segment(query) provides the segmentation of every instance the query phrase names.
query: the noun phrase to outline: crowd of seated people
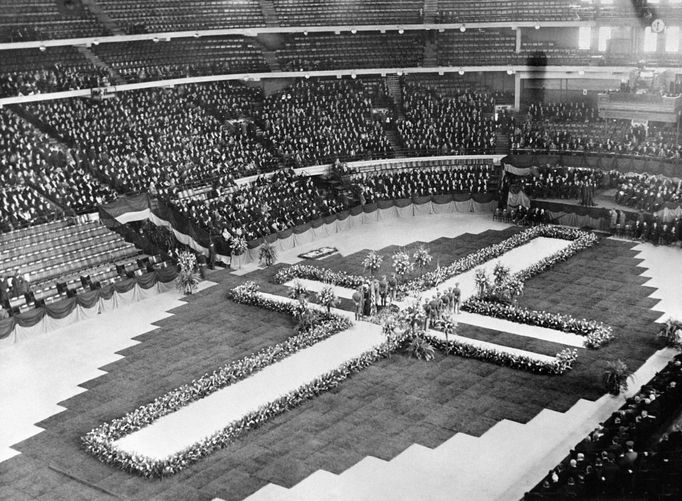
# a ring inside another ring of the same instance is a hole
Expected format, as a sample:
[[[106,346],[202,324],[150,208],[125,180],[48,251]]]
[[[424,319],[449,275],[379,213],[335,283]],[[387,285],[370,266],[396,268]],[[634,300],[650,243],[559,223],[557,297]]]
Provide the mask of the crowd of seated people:
[[[493,165],[475,165],[477,166],[443,167],[427,170],[415,170],[403,172],[386,172],[375,175],[357,174],[351,178],[359,195],[362,204],[385,200],[454,193],[484,193],[488,191],[488,183],[493,170]]]
[[[176,208],[190,220],[195,221],[214,235],[219,235],[228,242],[235,237],[243,237],[248,241],[297,226],[318,218],[334,214],[348,207],[348,203],[337,194],[333,196],[322,192],[315,187],[311,177],[298,176],[290,169],[283,169],[274,173],[270,178],[262,177],[248,185],[221,190],[216,197],[207,200],[193,199],[184,199],[175,203]]]
[[[594,106],[581,102],[572,101],[570,102],[558,102],[536,103],[531,103],[528,108],[527,113],[532,120],[549,120],[559,122],[595,122],[598,118],[598,110]]]
[[[523,205],[519,205],[514,207],[497,208],[493,215],[493,220],[505,222],[523,226],[533,226],[541,224],[551,224],[551,218],[549,214],[544,208],[534,207],[527,207]]]
[[[110,187],[99,182],[84,166],[84,162],[78,162],[67,149],[50,143],[47,137],[27,122],[9,110],[0,110],[0,145],[3,151],[0,157],[0,172],[7,173],[8,181],[25,183],[37,189],[62,207],[77,212],[91,212],[100,204],[108,202],[117,195]]]
[[[300,80],[285,90],[267,97],[259,123],[263,127],[265,137],[275,151],[290,165],[296,167],[331,163],[339,157],[347,161],[391,157],[392,149],[380,121],[372,118],[372,104],[361,83],[355,81],[335,80]]]
[[[541,112],[539,107],[533,107],[533,113],[529,113],[529,118],[524,124],[516,123],[511,140],[512,153],[526,150],[543,151],[601,152],[619,155],[651,157],[666,160],[674,160],[682,158],[682,145],[661,131],[657,131],[651,136],[642,125],[632,125],[627,121],[597,119],[595,111],[573,112],[577,119],[570,118],[572,106],[564,104],[557,107],[554,112],[550,111],[549,119]]]
[[[208,112],[222,121],[244,119],[254,119],[259,116],[263,107],[264,95],[263,90],[258,87],[251,87],[235,83],[222,81],[198,85],[191,85],[184,88],[183,97],[205,108]]]
[[[254,131],[222,122],[191,101],[183,97],[183,88],[177,89],[156,89],[116,94],[117,98],[99,102],[80,100],[68,100],[37,104],[29,108],[41,121],[55,129],[64,141],[73,145],[79,155],[88,159],[94,169],[107,179],[111,185],[124,192],[146,191],[152,182],[158,195],[171,197],[179,186],[204,181],[223,186],[230,186],[235,178],[270,170],[276,167],[272,154],[256,139]]]
[[[0,182],[0,232],[6,232],[27,226],[47,221],[54,218],[58,211],[55,207],[35,190],[31,187],[21,182],[17,184],[7,184]]]
[[[16,71],[0,74],[0,97],[5,97],[82,89],[106,86],[110,85],[110,75],[105,69],[96,67],[72,67],[55,63],[49,67],[30,71]]]
[[[666,203],[672,203],[676,205],[682,205],[682,181],[676,181],[669,178],[647,174],[633,174],[613,173],[617,187],[615,199],[617,203],[649,212],[656,212],[662,209]]]
[[[397,128],[405,148],[412,154],[448,155],[453,154],[481,154],[490,153],[494,151],[496,126],[490,114],[494,106],[494,99],[488,94],[467,90],[462,91],[455,97],[443,97],[431,88],[407,82],[402,89],[402,100],[406,119],[398,121]]]
[[[590,187],[593,191],[601,187],[610,186],[613,181],[609,175],[605,175],[604,171],[598,169],[544,165],[537,167],[533,176],[515,177],[515,181],[519,183],[524,192],[531,198],[546,198],[581,199],[585,188]]]
[[[667,423],[680,409],[680,399],[682,395],[682,356],[678,355],[633,397],[575,446],[568,456],[558,465],[530,492],[525,495],[525,501],[585,498],[632,499],[679,499],[682,492],[682,483],[680,475],[680,453],[682,449],[682,432],[677,426],[658,440],[659,433],[664,431]]]
[[[671,221],[666,222],[662,222],[655,216],[646,216],[641,212],[637,219],[633,222],[626,223],[622,229],[618,233],[622,236],[642,241],[647,241],[657,245],[673,245],[682,239],[682,220],[678,217]]]

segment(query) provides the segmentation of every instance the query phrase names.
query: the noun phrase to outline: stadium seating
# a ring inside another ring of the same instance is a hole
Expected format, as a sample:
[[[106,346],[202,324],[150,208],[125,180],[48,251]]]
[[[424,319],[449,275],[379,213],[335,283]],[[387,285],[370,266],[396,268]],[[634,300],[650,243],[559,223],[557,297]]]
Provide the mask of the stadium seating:
[[[14,0],[10,2],[4,2],[0,11],[0,40],[4,42],[15,41],[40,40],[100,36],[108,32],[93,14],[83,7],[70,12],[60,11],[58,2],[51,0]]]
[[[268,72],[269,68],[260,50],[241,37],[211,37],[198,39],[175,39],[160,42],[146,41],[112,44],[103,44],[93,49],[95,53],[120,75],[130,82],[165,79],[199,75],[247,72]]]
[[[0,276],[28,275],[31,291],[37,299],[50,299],[60,294],[57,288],[57,283],[73,284],[77,282],[80,276],[90,275],[92,281],[111,280],[117,276],[116,265],[135,268],[140,252],[134,245],[126,242],[118,235],[96,222],[73,224],[67,220],[62,219],[51,223],[33,226],[28,228],[0,234],[0,242],[2,246],[0,253]],[[25,302],[20,298],[11,304],[18,306],[25,306]]]
[[[421,33],[389,34],[373,34],[358,33],[354,34],[325,34],[293,35],[283,49],[276,52],[283,69],[297,71],[338,69],[347,68],[369,68],[412,67],[421,66],[423,58],[423,37]]]
[[[424,1],[415,0],[405,0],[398,2],[387,0],[375,0],[368,2],[357,0],[344,0],[332,2],[321,0],[273,0],[274,6],[282,26],[344,25],[355,25],[417,23],[422,22]]]

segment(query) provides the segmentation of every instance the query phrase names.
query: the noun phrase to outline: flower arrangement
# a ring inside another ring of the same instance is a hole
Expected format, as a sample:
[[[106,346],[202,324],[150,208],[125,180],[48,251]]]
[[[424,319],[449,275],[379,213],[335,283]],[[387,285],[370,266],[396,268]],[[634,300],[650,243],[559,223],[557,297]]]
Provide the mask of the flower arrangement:
[[[430,361],[435,358],[435,349],[421,333],[412,337],[407,347],[408,354],[413,357],[421,360]]]
[[[517,277],[510,274],[509,268],[504,266],[499,262],[495,264],[493,271],[493,280],[490,279],[483,268],[477,269],[475,273],[475,282],[479,299],[494,301],[505,304],[512,303],[518,296],[522,294],[524,284]]]
[[[195,270],[197,262],[196,257],[194,254],[188,251],[183,251],[178,253],[178,263],[180,267],[180,272],[176,280],[176,285],[177,289],[187,295],[192,294],[197,287],[199,282],[199,277]]]
[[[91,430],[81,439],[85,450],[105,463],[115,465],[125,471],[147,477],[161,477],[173,475],[215,450],[224,447],[237,437],[271,418],[335,386],[355,371],[361,370],[394,349],[395,337],[387,339],[386,343],[373,351],[348,362],[337,369],[230,424],[219,432],[196,443],[188,449],[162,460],[157,460],[119,450],[114,444],[116,440],[148,425],[160,418],[221,389],[242,380],[276,362],[352,326],[351,322],[343,317],[335,315],[324,315],[319,317],[320,321],[309,330],[298,334],[281,343],[266,347],[257,352],[230,363],[187,384],[173,390],[149,403],[138,408],[122,417]],[[236,301],[287,313],[297,306],[289,302],[277,301],[259,295],[254,282],[248,282],[230,291],[229,296]]]
[[[464,338],[451,339],[447,341],[427,334],[430,343],[437,349],[447,354],[451,354],[467,358],[471,358],[515,369],[523,370],[533,373],[551,375],[561,375],[570,370],[577,357],[577,349],[565,349],[558,353],[551,362],[547,362],[520,355],[484,347],[466,342]]]
[[[617,360],[608,362],[605,370],[602,376],[602,381],[607,392],[613,395],[618,395],[622,391],[628,390],[628,380],[632,377],[632,373],[628,366],[622,360],[618,359]]]
[[[595,349],[609,343],[614,337],[612,328],[600,322],[583,319],[579,319],[567,314],[557,314],[544,311],[532,310],[514,305],[485,300],[477,298],[470,298],[461,305],[462,311],[503,319],[518,323],[543,327],[579,335],[586,337],[585,344],[587,348]]]
[[[304,303],[308,297],[309,293],[307,289],[300,281],[296,280],[293,285],[289,291],[289,297],[293,299],[297,300],[301,303]]]
[[[362,264],[365,270],[370,272],[371,275],[374,276],[381,266],[383,260],[383,256],[377,253],[373,250],[370,250],[363,260]]]
[[[422,291],[432,288],[447,279],[470,270],[481,264],[497,257],[538,237],[558,238],[573,241],[566,248],[524,270],[515,276],[523,283],[531,277],[549,268],[559,262],[564,261],[578,252],[596,244],[599,238],[594,234],[577,229],[557,226],[536,225],[500,242],[481,249],[453,262],[449,266],[437,267],[435,271],[428,272],[400,286],[399,294],[402,298],[410,291]]]
[[[395,273],[398,277],[403,277],[412,271],[413,265],[407,252],[403,251],[398,251],[392,255],[392,266]]]
[[[668,318],[662,326],[657,335],[664,342],[665,346],[674,348],[679,350],[682,349],[682,321],[671,319],[673,318]]]
[[[327,313],[331,313],[331,308],[336,306],[340,302],[336,294],[332,285],[325,285],[316,295],[316,302],[326,308]]]
[[[420,245],[417,249],[413,254],[414,267],[415,265],[421,272],[432,262],[432,257],[428,249],[424,245]]]
[[[355,289],[367,281],[366,277],[358,275],[352,275],[345,272],[339,272],[324,268],[302,264],[296,264],[280,270],[275,274],[274,281],[279,284],[285,283],[297,278],[303,278],[328,283],[333,283],[340,286]]]
[[[231,238],[230,242],[232,250],[232,253],[236,256],[242,255],[246,252],[248,248],[247,243],[244,237],[240,236],[236,236]]]
[[[277,250],[275,246],[268,242],[264,242],[261,246],[259,250],[259,262],[268,267],[272,265],[276,262],[277,256]]]

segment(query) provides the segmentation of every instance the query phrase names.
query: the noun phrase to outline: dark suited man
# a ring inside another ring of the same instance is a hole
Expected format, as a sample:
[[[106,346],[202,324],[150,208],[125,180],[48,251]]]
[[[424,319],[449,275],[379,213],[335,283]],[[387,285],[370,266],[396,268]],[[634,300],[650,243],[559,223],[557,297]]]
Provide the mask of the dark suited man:
[[[0,277],[0,307],[7,304],[9,300],[9,297],[8,284],[5,278],[6,277]]]

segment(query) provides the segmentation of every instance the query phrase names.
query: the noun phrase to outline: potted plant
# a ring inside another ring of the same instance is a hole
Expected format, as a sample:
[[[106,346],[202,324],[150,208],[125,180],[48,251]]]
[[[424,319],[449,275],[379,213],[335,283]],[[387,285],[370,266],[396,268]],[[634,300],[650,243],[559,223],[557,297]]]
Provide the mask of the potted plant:
[[[192,253],[188,251],[183,251],[178,254],[178,263],[180,267],[180,271],[178,276],[176,279],[176,287],[186,295],[192,294],[197,287],[199,282],[198,274],[196,272],[196,256]]]
[[[403,278],[412,271],[413,265],[407,252],[403,251],[397,251],[392,257],[393,262],[392,266],[395,273],[397,277]]]
[[[338,304],[339,300],[335,293],[334,289],[332,285],[325,285],[316,295],[318,304],[326,308],[327,314],[331,314],[331,308]]]
[[[420,245],[413,255],[414,265],[421,273],[428,266],[432,260],[432,256],[430,254],[428,249],[424,245]]]
[[[626,364],[622,360],[618,359],[618,360],[608,362],[605,370],[603,374],[602,379],[605,388],[611,395],[619,395],[621,391],[627,390],[628,386],[628,379],[632,378],[632,373]]]
[[[374,250],[370,250],[362,262],[365,271],[369,271],[372,276],[380,269],[383,259],[383,255],[377,254]]]
[[[661,327],[657,335],[663,342],[666,347],[670,347],[678,350],[682,349],[682,321],[676,320],[669,318]]]
[[[266,241],[261,246],[259,252],[259,262],[267,267],[268,267],[274,264],[277,258],[277,250],[275,246],[270,243]]]

